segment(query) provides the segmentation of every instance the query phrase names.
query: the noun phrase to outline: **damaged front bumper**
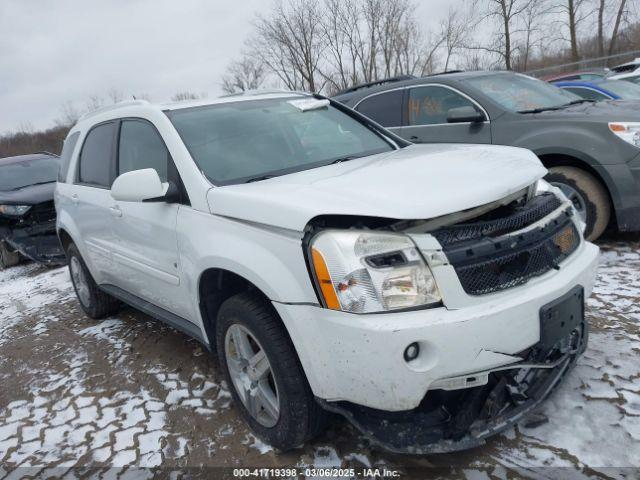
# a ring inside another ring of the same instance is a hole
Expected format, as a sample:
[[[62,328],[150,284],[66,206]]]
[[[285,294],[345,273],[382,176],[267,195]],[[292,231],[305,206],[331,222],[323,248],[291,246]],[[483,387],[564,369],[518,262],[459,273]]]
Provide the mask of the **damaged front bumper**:
[[[30,260],[49,266],[63,265],[66,261],[65,256],[56,233],[55,218],[41,223],[30,223],[26,225],[22,225],[18,224],[9,226],[0,226],[0,240],[3,240],[11,248]]]
[[[330,402],[318,399],[323,408],[343,416],[366,436],[373,445],[390,452],[405,454],[426,454],[445,453],[469,449],[483,445],[488,438],[526,419],[554,390],[573,367],[586,348],[588,339],[588,324],[584,321],[549,351],[542,342],[525,352],[525,362],[493,371],[486,385],[453,392],[438,390],[429,392],[419,407],[412,411],[391,413],[368,408],[346,402]]]

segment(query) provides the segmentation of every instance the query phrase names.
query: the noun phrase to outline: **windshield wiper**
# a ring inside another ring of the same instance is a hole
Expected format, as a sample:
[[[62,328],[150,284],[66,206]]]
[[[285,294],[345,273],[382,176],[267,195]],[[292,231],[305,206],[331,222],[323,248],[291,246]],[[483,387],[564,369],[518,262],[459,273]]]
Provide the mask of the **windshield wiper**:
[[[585,103],[594,103],[597,101],[590,99],[577,99],[562,105],[551,107],[543,107],[526,110],[517,111],[519,113],[523,114],[536,113],[541,113],[547,111],[555,111],[574,105]]]
[[[244,183],[251,183],[266,180],[273,178],[274,178],[278,175],[266,174],[268,175],[264,175],[251,178],[245,181]]]
[[[516,112],[519,113],[524,114],[541,113],[547,111],[555,111],[560,109],[564,107],[564,104],[563,106],[545,107],[541,107],[527,110],[523,110]]]
[[[338,158],[332,161],[327,165],[330,165],[337,164],[346,162],[354,159],[361,158],[361,156],[351,155],[352,156],[347,156]]]
[[[567,107],[566,106],[576,105],[584,103],[595,103],[596,101],[597,100],[589,99],[578,99],[570,102],[563,106]]]

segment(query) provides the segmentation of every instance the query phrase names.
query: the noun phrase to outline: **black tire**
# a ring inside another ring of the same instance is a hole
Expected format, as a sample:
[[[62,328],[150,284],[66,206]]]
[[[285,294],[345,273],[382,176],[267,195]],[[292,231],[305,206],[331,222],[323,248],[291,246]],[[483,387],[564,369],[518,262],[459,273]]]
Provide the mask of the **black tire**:
[[[597,240],[604,232],[609,224],[611,219],[612,209],[608,193],[602,183],[591,174],[580,168],[570,166],[550,167],[546,180],[553,184],[562,184],[567,185],[577,192],[583,198],[586,209],[586,222],[585,239],[592,241]]]
[[[72,283],[82,310],[92,319],[102,319],[117,311],[121,305],[119,301],[106,293],[100,289],[94,280],[79,252],[77,248],[74,244],[70,244],[66,252]],[[85,279],[88,292],[86,301],[83,301],[79,292],[79,288],[74,277],[72,263],[74,259],[78,262]]]
[[[7,244],[4,241],[0,240],[0,270],[2,270],[19,264],[22,259],[20,254],[16,251],[11,250]]]
[[[328,423],[329,414],[320,407],[314,398],[290,338],[273,307],[265,299],[250,293],[241,293],[230,298],[224,302],[219,311],[216,323],[216,345],[220,364],[236,405],[254,433],[264,441],[282,451],[287,451],[303,444],[323,431]],[[233,325],[239,325],[251,333],[259,343],[268,358],[279,396],[280,412],[278,420],[273,427],[269,428],[259,423],[249,412],[242,402],[232,380],[225,352],[225,340],[228,329]]]

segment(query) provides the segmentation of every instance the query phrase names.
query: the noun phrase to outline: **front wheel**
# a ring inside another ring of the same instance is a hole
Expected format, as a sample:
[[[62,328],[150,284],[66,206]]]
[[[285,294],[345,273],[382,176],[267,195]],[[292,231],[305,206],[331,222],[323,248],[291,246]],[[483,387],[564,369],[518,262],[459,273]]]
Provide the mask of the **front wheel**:
[[[607,191],[600,181],[584,170],[576,167],[568,166],[550,168],[546,180],[561,190],[573,204],[576,210],[586,225],[585,236],[586,240],[595,241],[600,237],[607,227],[611,218],[611,205]]]
[[[326,423],[327,415],[316,403],[288,334],[270,304],[256,295],[242,293],[228,299],[221,305],[216,324],[216,343],[219,360],[236,405],[253,431],[266,442],[283,451],[297,447],[320,432]]]

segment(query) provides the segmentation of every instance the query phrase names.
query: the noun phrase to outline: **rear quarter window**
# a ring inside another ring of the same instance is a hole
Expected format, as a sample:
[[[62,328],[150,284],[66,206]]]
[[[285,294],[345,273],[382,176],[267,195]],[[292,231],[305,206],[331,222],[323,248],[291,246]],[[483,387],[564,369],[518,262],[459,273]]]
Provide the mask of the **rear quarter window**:
[[[66,140],[65,140],[60,158],[60,167],[58,175],[58,181],[62,183],[66,183],[71,158],[80,135],[80,132],[77,132],[69,136]]]
[[[375,95],[365,99],[357,106],[356,110],[366,116],[385,127],[398,127],[402,125],[402,106],[404,90],[396,90]]]

